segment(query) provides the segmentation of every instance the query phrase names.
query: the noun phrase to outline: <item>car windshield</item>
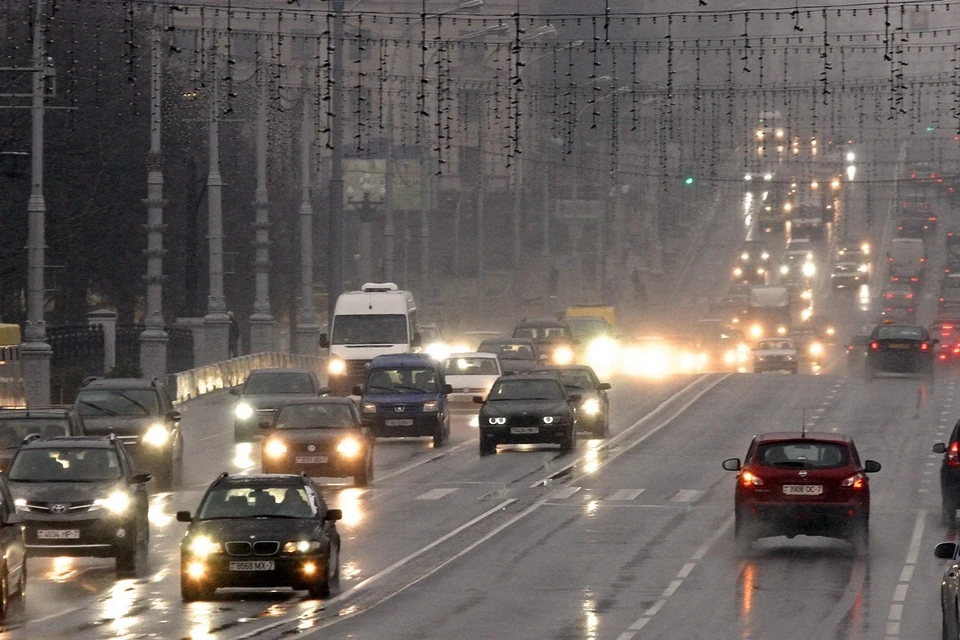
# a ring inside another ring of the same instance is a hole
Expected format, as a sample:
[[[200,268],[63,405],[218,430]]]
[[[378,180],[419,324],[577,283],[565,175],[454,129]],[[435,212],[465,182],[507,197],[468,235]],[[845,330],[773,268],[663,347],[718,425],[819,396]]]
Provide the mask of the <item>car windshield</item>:
[[[510,379],[512,380],[502,380],[495,384],[488,397],[488,401],[517,400],[552,400],[561,401],[565,399],[562,387],[559,381],[530,379],[531,380]]]
[[[513,338],[523,338],[541,341],[547,341],[566,340],[570,339],[570,334],[566,327],[548,326],[530,326],[526,327],[519,327],[514,330]]]
[[[45,438],[71,435],[69,422],[66,418],[16,417],[4,418],[0,416],[0,448],[8,449],[17,447],[27,435],[38,434]]]
[[[849,463],[850,456],[848,446],[839,443],[823,442],[807,439],[803,440],[768,443],[759,445],[756,456],[760,465],[784,468],[833,468],[845,466]]]
[[[502,360],[535,360],[535,356],[533,348],[529,344],[521,343],[488,343],[484,342],[477,350],[483,352],[495,353]]]
[[[448,376],[459,375],[498,375],[499,372],[496,359],[488,357],[452,357],[444,360],[441,365],[443,373]]]
[[[401,314],[394,315],[336,315],[334,322],[331,343],[337,345],[370,344],[404,344],[408,343],[407,326],[407,317]]]
[[[373,393],[436,393],[438,389],[437,373],[433,368],[423,367],[371,368],[367,381],[367,389]]]
[[[589,372],[585,370],[564,370],[560,372],[559,376],[564,386],[569,387],[573,387],[581,389],[594,389],[596,385]]]
[[[837,263],[834,268],[834,272],[837,273],[854,272],[858,271],[859,265],[851,263]]]
[[[118,456],[112,449],[94,448],[67,448],[63,449],[43,448],[43,449],[22,449],[15,457],[8,472],[8,477],[11,481],[26,482],[99,482],[119,479],[122,474]]]
[[[757,350],[769,350],[792,349],[794,348],[794,344],[789,340],[763,340],[758,343],[756,347]]]
[[[428,326],[417,327],[421,337],[421,342],[424,344],[428,344],[440,342],[442,340],[440,332],[436,327]]]
[[[316,514],[316,508],[308,498],[306,491],[303,487],[281,486],[259,486],[254,486],[213,488],[206,496],[198,511],[198,519],[221,519],[270,517],[289,518],[313,518]]]
[[[353,428],[357,426],[354,422],[354,417],[349,406],[342,404],[334,404],[298,404],[281,406],[276,419],[276,429],[342,428]]]
[[[587,339],[599,336],[606,336],[611,334],[611,328],[607,321],[599,317],[583,317],[571,317],[566,320],[574,338],[581,341]]]
[[[159,411],[159,404],[156,392],[152,389],[81,389],[76,398],[75,405],[80,415],[84,417],[125,416],[144,416],[157,415]]]
[[[924,339],[924,333],[923,329],[919,327],[899,325],[884,325],[877,328],[876,338],[881,339],[911,339],[920,340]]]
[[[251,374],[244,385],[243,390],[244,395],[306,394],[314,393],[315,389],[310,375],[302,372],[264,372]]]

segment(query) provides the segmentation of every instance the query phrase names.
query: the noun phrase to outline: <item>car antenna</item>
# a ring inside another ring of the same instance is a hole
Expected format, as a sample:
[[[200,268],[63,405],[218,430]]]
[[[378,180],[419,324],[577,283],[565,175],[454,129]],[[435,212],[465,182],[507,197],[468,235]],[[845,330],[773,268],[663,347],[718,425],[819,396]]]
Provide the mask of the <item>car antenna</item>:
[[[802,408],[802,422],[801,437],[803,438],[807,437],[805,435],[806,424],[805,415],[805,408]]]

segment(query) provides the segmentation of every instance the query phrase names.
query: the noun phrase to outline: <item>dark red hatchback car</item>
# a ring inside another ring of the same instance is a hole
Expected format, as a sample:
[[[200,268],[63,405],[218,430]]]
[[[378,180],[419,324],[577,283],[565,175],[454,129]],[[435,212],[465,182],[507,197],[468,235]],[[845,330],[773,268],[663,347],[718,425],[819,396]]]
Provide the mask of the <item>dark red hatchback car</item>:
[[[735,526],[737,546],[741,553],[747,552],[756,538],[784,535],[790,538],[800,535],[824,536],[849,540],[857,554],[865,553],[868,545],[870,496],[867,474],[879,471],[881,466],[877,461],[867,460],[862,464],[852,439],[842,434],[819,432],[778,432],[754,436],[742,465],[739,457],[723,461],[724,469],[738,472],[735,494]]]

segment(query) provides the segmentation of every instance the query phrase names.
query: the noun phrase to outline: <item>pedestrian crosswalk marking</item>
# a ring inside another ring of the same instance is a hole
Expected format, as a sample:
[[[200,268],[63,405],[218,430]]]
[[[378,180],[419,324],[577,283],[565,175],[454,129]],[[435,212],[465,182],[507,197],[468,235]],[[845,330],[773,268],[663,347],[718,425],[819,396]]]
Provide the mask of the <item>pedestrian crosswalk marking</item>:
[[[417,500],[438,500],[458,490],[457,488],[434,488],[416,497]]]
[[[631,501],[636,499],[645,489],[620,489],[608,497],[606,500],[615,501]]]
[[[548,499],[555,500],[563,500],[570,497],[579,491],[582,488],[578,486],[567,486],[569,487],[560,488],[551,493],[548,497]]]
[[[704,491],[698,490],[681,490],[669,500],[671,501],[678,502],[694,502],[700,499],[704,495]]]

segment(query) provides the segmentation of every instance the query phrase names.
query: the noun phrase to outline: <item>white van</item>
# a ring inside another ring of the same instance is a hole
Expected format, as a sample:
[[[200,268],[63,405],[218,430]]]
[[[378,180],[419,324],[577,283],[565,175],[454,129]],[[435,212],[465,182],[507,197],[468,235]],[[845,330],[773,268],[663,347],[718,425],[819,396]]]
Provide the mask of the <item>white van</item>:
[[[922,240],[913,238],[895,238],[890,241],[890,247],[887,255],[888,261],[890,281],[907,283],[918,287],[922,277],[925,264],[925,248]]]
[[[363,382],[367,365],[377,356],[387,354],[407,353],[419,349],[420,337],[417,331],[417,309],[412,293],[399,289],[395,283],[366,283],[357,291],[344,292],[337,300],[329,334],[320,334],[320,347],[329,348],[328,375],[328,385],[332,393],[339,395],[349,395],[353,387]]]

